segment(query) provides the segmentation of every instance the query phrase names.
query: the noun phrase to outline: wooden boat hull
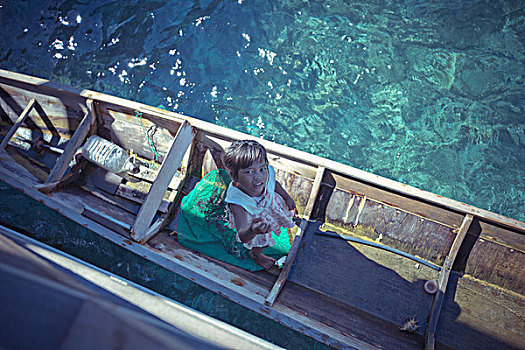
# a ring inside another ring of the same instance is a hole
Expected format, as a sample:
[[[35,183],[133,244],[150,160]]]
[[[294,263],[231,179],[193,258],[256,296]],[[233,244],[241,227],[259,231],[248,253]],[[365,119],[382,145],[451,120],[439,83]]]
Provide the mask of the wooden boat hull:
[[[259,313],[336,348],[434,348],[435,344],[456,348],[521,347],[524,337],[524,315],[525,273],[523,267],[525,247],[525,223],[483,210],[316,156],[263,140],[279,180],[296,201],[303,220],[297,232],[285,268],[277,278],[266,273],[250,273],[199,254],[178,245],[173,235],[180,198],[209,170],[221,166],[221,152],[234,140],[254,137],[196,119],[95,92],[70,88],[41,79],[0,70],[0,114],[5,137],[0,148],[0,174],[4,181],[80,224],[122,246]],[[123,184],[120,179],[92,167],[84,168],[82,181],[68,177],[68,164],[87,137],[93,132],[133,152],[145,165],[132,183]],[[436,280],[439,288],[436,294],[425,293],[423,287],[427,280]],[[413,334],[401,331],[404,321],[418,321]],[[146,137],[143,130],[154,130],[153,136]],[[157,152],[163,158],[153,161]]]

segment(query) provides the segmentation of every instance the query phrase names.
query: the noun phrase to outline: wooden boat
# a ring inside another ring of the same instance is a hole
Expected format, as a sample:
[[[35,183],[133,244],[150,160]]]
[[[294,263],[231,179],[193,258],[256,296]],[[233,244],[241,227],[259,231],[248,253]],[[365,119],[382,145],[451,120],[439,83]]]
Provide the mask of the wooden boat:
[[[284,268],[277,276],[266,272],[249,272],[182,247],[176,240],[176,218],[181,199],[206,172],[221,165],[221,153],[232,141],[254,137],[196,119],[112,96],[61,85],[42,79],[2,70],[0,74],[0,110],[3,139],[0,145],[0,174],[2,180],[94,232],[237,303],[335,348],[381,349],[460,348],[519,348],[525,345],[525,268],[525,223],[405,185],[361,170],[264,140],[259,140],[266,148],[279,180],[296,201],[302,221],[297,231]],[[95,170],[84,176],[87,180],[77,181],[68,168],[76,152],[91,134],[96,134],[132,152],[143,163],[138,174],[128,174],[135,181],[114,181],[114,175]],[[154,136],[146,137],[144,130],[156,129]],[[154,161],[156,153],[162,158]]]

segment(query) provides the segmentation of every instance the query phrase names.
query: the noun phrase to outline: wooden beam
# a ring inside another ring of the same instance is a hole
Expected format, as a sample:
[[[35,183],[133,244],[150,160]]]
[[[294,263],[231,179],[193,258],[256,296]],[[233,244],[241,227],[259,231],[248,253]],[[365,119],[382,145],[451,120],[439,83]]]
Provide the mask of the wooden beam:
[[[291,267],[299,249],[300,242],[308,225],[311,213],[317,200],[317,198],[320,188],[322,179],[324,175],[325,168],[321,166],[317,170],[316,175],[310,195],[305,209],[304,216],[293,242],[292,246],[286,260],[285,266],[284,267],[277,279],[265,301],[265,305],[272,306],[283,287],[291,270]]]
[[[66,171],[75,153],[84,141],[96,119],[95,114],[94,116],[93,100],[89,99],[87,101],[87,106],[88,110],[70,140],[61,156],[58,159],[45,182],[46,184],[60,180]]]
[[[447,256],[438,277],[438,290],[434,297],[429,317],[429,321],[426,328],[425,335],[425,349],[429,350],[433,350],[435,346],[435,334],[442,306],[450,275],[455,259],[474,218],[472,214],[467,214],[462,223],[457,235]]]
[[[33,108],[35,104],[36,100],[32,98],[16,121],[2,141],[0,145],[0,152],[5,150],[6,147],[8,143],[12,137],[25,120]]]
[[[164,195],[171,181],[182,161],[187,149],[191,145],[195,135],[195,131],[189,122],[185,121],[179,129],[173,141],[169,151],[158,173],[156,180],[152,185],[146,199],[141,207],[131,231],[131,236],[136,242],[144,243],[152,236],[147,234],[150,229],[151,223],[162,201]]]

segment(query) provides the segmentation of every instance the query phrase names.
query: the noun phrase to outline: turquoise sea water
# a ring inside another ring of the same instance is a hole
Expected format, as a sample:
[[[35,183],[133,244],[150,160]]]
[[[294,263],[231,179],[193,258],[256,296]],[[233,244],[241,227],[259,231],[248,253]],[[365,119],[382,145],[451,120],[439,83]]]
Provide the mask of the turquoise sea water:
[[[38,76],[77,87],[94,90],[158,106],[209,121],[328,158],[485,209],[525,221],[525,6],[522,1],[363,1],[326,0],[236,1],[45,1],[29,0],[0,2],[0,68]],[[174,277],[128,255],[123,249],[99,243],[86,231],[36,205],[0,183],[1,220],[31,229],[38,238],[80,257],[96,259],[98,265],[139,282],[198,309],[252,331],[262,317],[241,311],[231,302]],[[275,323],[265,323],[254,333],[289,348],[309,348],[318,344],[295,340]],[[117,266],[110,262],[115,255],[127,262]],[[30,219],[24,215],[29,207],[38,211]],[[167,287],[163,276],[171,281]]]
[[[0,67],[159,106],[272,140],[520,220],[525,220],[525,4],[521,1],[354,1],[331,0],[321,1],[286,0],[282,1],[45,1],[30,0],[1,2]]]

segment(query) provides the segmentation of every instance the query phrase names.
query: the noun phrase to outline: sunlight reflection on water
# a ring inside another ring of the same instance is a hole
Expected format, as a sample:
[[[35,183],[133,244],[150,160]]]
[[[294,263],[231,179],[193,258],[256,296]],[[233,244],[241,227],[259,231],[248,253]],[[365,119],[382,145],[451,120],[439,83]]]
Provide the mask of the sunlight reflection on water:
[[[525,37],[524,10],[512,1],[499,4],[457,1],[449,4],[394,3],[383,5],[367,2],[322,1],[308,2],[289,0],[280,3],[204,1],[194,3],[163,1],[153,3],[113,1],[45,3],[36,1],[3,4],[0,14],[5,29],[2,35],[0,65],[5,68],[131,99],[190,115],[326,157],[521,220],[525,220],[525,123],[523,111],[525,88],[524,47],[521,38]]]

